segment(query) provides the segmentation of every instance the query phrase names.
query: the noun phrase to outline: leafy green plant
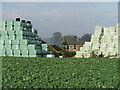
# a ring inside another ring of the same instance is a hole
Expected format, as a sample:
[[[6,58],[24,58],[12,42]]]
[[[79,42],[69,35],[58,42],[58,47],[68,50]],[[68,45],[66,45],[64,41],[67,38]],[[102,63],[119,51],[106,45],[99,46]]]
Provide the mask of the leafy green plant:
[[[33,58],[27,58],[9,57],[3,57],[2,60],[2,67],[3,65],[2,72],[2,77],[3,81],[2,82],[3,88],[118,88],[118,86],[120,83],[118,82],[119,76],[118,63],[118,59],[100,58],[91,58],[87,59],[83,58],[84,59],[68,58],[37,58],[39,57]]]

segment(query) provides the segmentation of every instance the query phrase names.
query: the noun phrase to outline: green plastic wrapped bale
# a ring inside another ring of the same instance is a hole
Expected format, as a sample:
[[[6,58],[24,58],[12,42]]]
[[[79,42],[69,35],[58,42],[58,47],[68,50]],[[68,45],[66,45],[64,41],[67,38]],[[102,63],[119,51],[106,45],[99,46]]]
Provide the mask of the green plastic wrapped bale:
[[[29,55],[28,50],[29,49],[22,49],[20,50],[21,52],[21,56],[24,57],[28,57],[28,53]]]
[[[35,50],[29,50],[29,55],[36,55],[37,53],[37,51]]]
[[[0,31],[3,31],[1,30],[5,31],[6,29],[6,27],[0,27]]]
[[[9,31],[11,30],[7,31],[8,35],[10,36],[14,36],[14,34],[15,34],[13,30]]]
[[[46,47],[47,49],[48,45],[46,44],[42,44],[42,47]]]
[[[13,26],[14,24],[14,22],[12,21],[7,21],[7,26]]]
[[[36,55],[39,57],[44,57],[41,55]]]
[[[1,30],[0,33],[0,35],[4,36],[8,36],[8,35],[7,31],[3,30]]]
[[[29,51],[29,54],[42,54],[42,50],[36,49],[38,50],[32,49],[27,50]]]
[[[30,56],[25,54],[23,55],[22,53],[21,57],[28,57]]]
[[[35,45],[28,45],[28,49],[31,49],[34,50],[39,48]]]
[[[20,43],[20,41],[18,40],[12,40],[12,44],[15,45],[19,45]]]
[[[20,45],[27,45],[28,44],[28,40],[19,40]]]
[[[31,40],[27,43],[37,45],[41,45],[40,41]]]
[[[5,49],[6,55],[7,56],[13,56],[13,53],[11,49]]]
[[[20,43],[20,47],[19,45],[20,49],[27,49],[27,45],[21,45]]]
[[[18,36],[23,36],[24,35],[24,31],[23,31],[17,30],[19,31],[15,31],[15,35]]]
[[[11,40],[15,40],[15,36],[13,35],[14,36],[9,36],[8,39]]]
[[[12,43],[12,41],[10,40],[5,40],[5,45],[11,45]]]
[[[28,55],[28,57],[38,57],[38,55]]]
[[[4,49],[4,45],[0,45],[0,50]]]
[[[5,51],[5,49],[0,49],[0,56],[6,56]]]
[[[20,57],[21,55],[20,50],[18,49],[13,49],[13,55],[16,57]]]
[[[47,51],[43,50],[41,50],[42,55],[46,55],[47,53]]]
[[[28,40],[32,40],[32,37],[28,36],[27,37],[26,39]]]
[[[36,34],[37,36],[38,33],[36,29],[32,29],[32,33]]]
[[[11,45],[4,45],[3,48],[6,49],[11,49]]]
[[[7,22],[5,21],[0,21],[0,25],[1,23],[3,27],[4,25],[4,28],[7,24]]]
[[[42,50],[48,51],[48,49],[46,48],[42,48]]]
[[[12,47],[12,49],[19,49],[19,45],[13,44]]]
[[[32,24],[27,23],[27,27],[26,25],[27,28],[32,28]]]
[[[0,40],[0,46],[5,44],[5,41],[4,40]]]
[[[6,31],[9,31],[10,29],[10,31],[14,29],[11,25],[11,27],[9,26],[10,27],[6,27]]]
[[[16,36],[15,40],[16,39],[17,40],[21,40],[26,39],[26,36]]]
[[[14,27],[14,31],[24,31],[24,28],[22,27]]]
[[[26,27],[27,24],[23,22],[17,21],[15,21],[14,24],[14,26],[19,27],[17,26],[22,26]]]
[[[0,40],[8,40],[8,36],[0,36]]]

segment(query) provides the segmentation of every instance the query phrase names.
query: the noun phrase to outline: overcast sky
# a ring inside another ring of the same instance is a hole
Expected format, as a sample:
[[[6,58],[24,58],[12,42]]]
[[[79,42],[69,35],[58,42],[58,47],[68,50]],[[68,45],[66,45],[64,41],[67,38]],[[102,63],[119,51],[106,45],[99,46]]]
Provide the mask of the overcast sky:
[[[24,3],[18,2],[8,2],[10,3],[4,2],[3,5],[3,20],[15,20],[16,17],[21,17],[21,19],[31,20],[34,28],[37,29],[38,29],[39,35],[40,37],[45,38],[51,37],[54,32],[61,32],[63,36],[66,35],[76,35],[79,37],[84,34],[87,33],[94,33],[94,29],[96,25],[105,26],[115,26],[115,25],[118,21],[117,22],[118,16],[118,7],[117,2],[95,2],[56,2],[58,3],[52,2],[28,2]]]

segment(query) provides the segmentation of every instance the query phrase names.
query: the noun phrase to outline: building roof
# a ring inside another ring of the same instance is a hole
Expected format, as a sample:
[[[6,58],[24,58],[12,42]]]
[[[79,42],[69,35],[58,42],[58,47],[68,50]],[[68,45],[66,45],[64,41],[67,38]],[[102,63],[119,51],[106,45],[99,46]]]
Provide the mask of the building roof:
[[[64,44],[62,45],[82,45],[86,42],[84,41],[75,41],[72,40],[68,41]]]

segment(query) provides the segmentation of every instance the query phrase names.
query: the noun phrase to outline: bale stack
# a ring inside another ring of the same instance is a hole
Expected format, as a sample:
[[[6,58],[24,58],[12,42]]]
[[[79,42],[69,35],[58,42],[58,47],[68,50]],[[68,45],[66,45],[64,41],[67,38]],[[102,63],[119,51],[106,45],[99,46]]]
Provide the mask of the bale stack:
[[[79,58],[83,58],[98,57],[106,57],[115,58],[119,58],[120,56],[120,33],[117,31],[119,31],[118,29],[120,25],[118,24],[117,23],[116,27],[111,27],[107,28],[107,27],[96,26],[95,31],[95,33],[93,34],[91,38],[91,42],[85,42],[85,45],[84,43],[83,47],[80,48],[80,51],[77,51],[75,57]]]
[[[8,56],[25,57],[35,57],[40,56],[47,55],[47,47],[43,47],[45,48],[43,50],[42,47],[41,38],[36,34],[38,34],[37,30],[32,28],[32,25],[30,21],[25,22],[25,20],[20,21],[19,17],[18,19],[17,17],[16,21],[4,21],[0,22],[2,24],[2,28],[0,30],[0,56]]]

